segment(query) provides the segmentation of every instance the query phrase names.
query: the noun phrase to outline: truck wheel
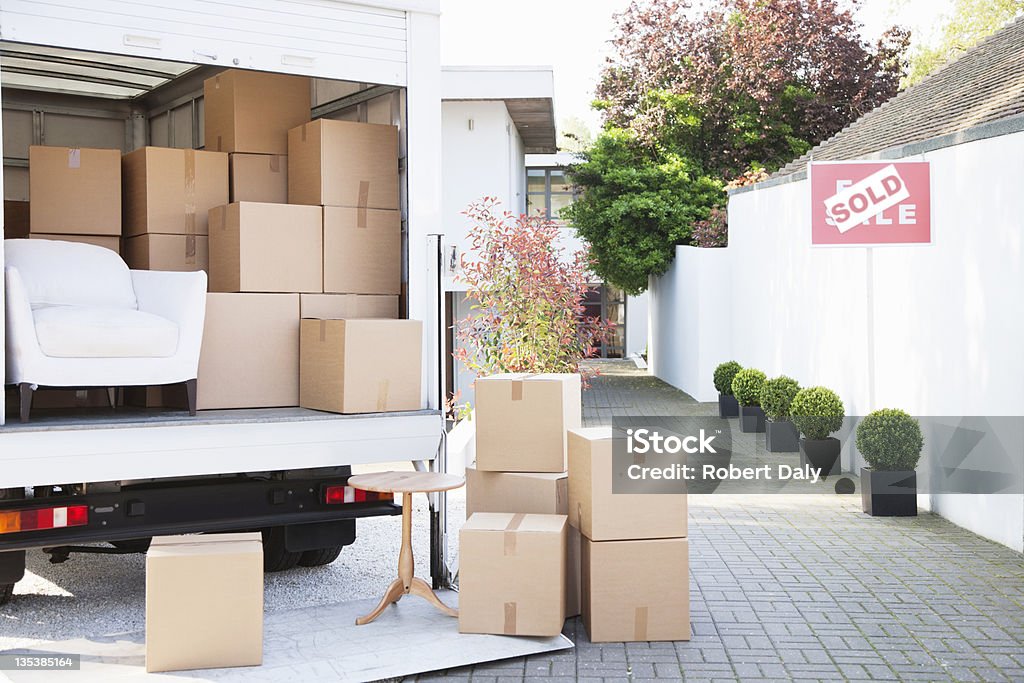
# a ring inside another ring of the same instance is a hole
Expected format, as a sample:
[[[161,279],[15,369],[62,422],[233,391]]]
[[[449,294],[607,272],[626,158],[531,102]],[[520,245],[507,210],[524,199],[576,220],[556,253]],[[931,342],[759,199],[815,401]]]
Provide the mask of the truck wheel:
[[[262,530],[264,562],[264,571],[269,572],[277,572],[294,568],[298,563],[303,553],[288,551],[285,546],[285,527],[270,527]]]
[[[3,605],[10,601],[13,593],[14,584],[0,584],[0,605]]]
[[[306,551],[302,553],[298,565],[306,567],[313,567],[322,566],[330,564],[338,558],[344,546],[336,546],[332,547]]]

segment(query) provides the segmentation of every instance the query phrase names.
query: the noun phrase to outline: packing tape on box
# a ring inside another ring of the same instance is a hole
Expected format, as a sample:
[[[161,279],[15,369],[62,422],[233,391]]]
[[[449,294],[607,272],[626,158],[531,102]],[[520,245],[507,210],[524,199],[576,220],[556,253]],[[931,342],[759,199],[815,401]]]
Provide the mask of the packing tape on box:
[[[370,186],[370,182],[366,180],[361,180],[359,184],[357,206],[364,209],[368,207]]]
[[[68,150],[68,169],[76,169],[80,168],[81,160],[81,149],[77,148],[72,148]]]
[[[271,173],[279,173],[280,169],[280,159],[282,158],[276,155],[271,155],[269,159],[270,169]]]
[[[195,234],[185,235],[185,246],[184,255],[186,264],[192,265],[196,264],[197,238]]]
[[[303,123],[301,127],[301,142],[305,143],[307,139],[307,123]]]
[[[504,612],[503,635],[515,635],[517,626],[517,602],[506,602],[504,605]]]
[[[357,208],[357,228],[361,228],[365,229],[367,226],[367,207],[361,206]]]
[[[635,607],[633,638],[638,641],[647,641],[648,614],[648,606]]]
[[[389,393],[389,380],[385,379],[378,382],[377,411],[386,411],[388,403]]]
[[[216,151],[223,151],[222,139],[222,135],[218,135],[216,139]]]
[[[521,401],[523,397],[523,380],[511,380],[511,401]]]
[[[321,318],[319,328],[319,342],[323,343],[326,341],[327,321]]]
[[[184,195],[184,205],[185,235],[196,235],[196,156],[194,150],[185,150]]]
[[[503,533],[504,556],[511,556],[516,554],[516,532],[524,520],[525,513],[516,513],[511,518]]]

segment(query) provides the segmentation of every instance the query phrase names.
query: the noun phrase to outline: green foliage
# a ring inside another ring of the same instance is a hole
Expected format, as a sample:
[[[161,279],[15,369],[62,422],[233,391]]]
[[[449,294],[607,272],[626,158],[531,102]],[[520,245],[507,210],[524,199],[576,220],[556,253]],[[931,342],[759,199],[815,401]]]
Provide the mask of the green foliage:
[[[902,84],[904,88],[915,84],[944,64],[953,60],[1010,21],[1024,13],[1024,0],[955,0],[951,16],[943,18],[946,22],[939,35],[928,43],[917,47],[911,54],[909,72]]]
[[[718,392],[725,395],[732,395],[732,382],[737,373],[742,370],[742,366],[736,361],[727,361],[719,365],[715,370],[713,376],[714,385]]]
[[[807,439],[814,440],[824,439],[841,428],[845,414],[845,408],[839,397],[832,391],[823,386],[801,389],[795,396],[790,406],[791,420],[797,428]]]
[[[783,420],[789,417],[791,404],[794,398],[801,388],[797,381],[787,376],[781,376],[765,381],[762,387],[760,397],[760,404],[768,418],[772,420]]]
[[[746,368],[737,373],[732,382],[732,392],[736,397],[740,404],[746,406],[753,406],[760,405],[760,398],[761,390],[766,379],[765,373],[759,370],[752,368]]]
[[[881,409],[873,412],[864,418],[858,425],[856,432],[856,443],[858,449],[872,468],[879,471],[914,471],[920,456],[924,441],[918,421],[900,409]]]
[[[722,183],[707,176],[700,167],[683,155],[644,147],[631,131],[613,128],[602,131],[591,149],[582,155],[582,160],[568,169],[571,180],[582,193],[561,215],[574,225],[581,238],[589,244],[596,262],[594,269],[598,277],[633,296],[647,289],[649,275],[663,275],[674,258],[675,245],[688,243],[694,222],[709,219],[711,208],[725,203]]]

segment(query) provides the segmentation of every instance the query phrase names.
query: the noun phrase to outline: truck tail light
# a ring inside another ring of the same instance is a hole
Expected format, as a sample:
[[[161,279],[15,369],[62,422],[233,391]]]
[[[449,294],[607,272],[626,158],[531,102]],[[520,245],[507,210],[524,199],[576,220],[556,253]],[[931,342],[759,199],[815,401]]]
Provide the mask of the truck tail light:
[[[329,505],[338,504],[370,502],[393,501],[393,493],[382,493],[366,491],[349,486],[339,485],[337,486],[329,486],[324,489],[324,502]]]
[[[0,534],[83,526],[88,523],[88,507],[84,505],[62,507],[9,510],[0,511]]]

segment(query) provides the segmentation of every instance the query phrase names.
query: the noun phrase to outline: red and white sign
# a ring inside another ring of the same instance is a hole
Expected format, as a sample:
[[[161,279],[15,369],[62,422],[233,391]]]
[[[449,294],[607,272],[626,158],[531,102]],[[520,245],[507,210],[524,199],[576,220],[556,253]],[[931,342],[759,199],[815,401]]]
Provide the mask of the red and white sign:
[[[908,162],[814,162],[810,166],[812,245],[834,245],[926,244],[931,242],[930,198],[930,173],[928,161]]]

